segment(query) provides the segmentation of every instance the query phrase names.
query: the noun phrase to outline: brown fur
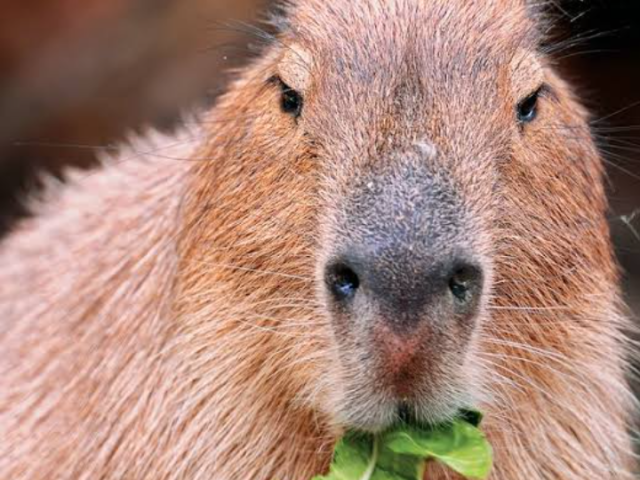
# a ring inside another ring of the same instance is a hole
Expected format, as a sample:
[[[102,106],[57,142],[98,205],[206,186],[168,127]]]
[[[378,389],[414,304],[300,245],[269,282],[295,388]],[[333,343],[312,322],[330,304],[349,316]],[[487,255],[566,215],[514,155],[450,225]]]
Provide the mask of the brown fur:
[[[334,241],[340,238],[339,218],[351,188],[369,173],[399,167],[390,159],[426,138],[438,151],[430,165],[454,184],[474,222],[469,237],[492,270],[491,290],[460,376],[468,395],[486,412],[485,428],[496,450],[494,480],[631,479],[632,459],[627,427],[633,400],[624,379],[624,319],[605,215],[602,165],[588,131],[586,115],[567,86],[537,52],[536,14],[519,0],[468,2],[464,0],[301,0],[279,40],[249,67],[200,126],[177,138],[140,143],[96,174],[79,176],[1,246],[0,479],[307,479],[325,468],[342,425],[336,413],[349,399],[347,382],[359,367],[344,365],[344,349],[334,335],[318,275]],[[537,122],[520,129],[513,110],[540,71],[554,92],[543,101]],[[279,110],[277,88],[267,80],[280,71],[305,92],[305,111],[297,122]],[[435,466],[428,480],[451,478]]]

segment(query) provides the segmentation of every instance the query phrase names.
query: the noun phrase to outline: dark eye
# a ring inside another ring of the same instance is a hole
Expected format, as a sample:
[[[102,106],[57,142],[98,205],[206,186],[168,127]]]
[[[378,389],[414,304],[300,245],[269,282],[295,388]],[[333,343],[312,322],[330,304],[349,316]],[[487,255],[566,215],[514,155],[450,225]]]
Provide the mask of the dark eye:
[[[301,113],[303,105],[303,98],[299,93],[290,87],[279,78],[275,78],[276,83],[278,84],[281,91],[281,107],[283,112],[293,116],[293,117],[298,118]]]
[[[532,122],[537,117],[538,111],[538,101],[540,97],[544,87],[541,87],[532,94],[527,97],[520,102],[517,107],[517,113],[518,121],[522,124],[526,124]]]

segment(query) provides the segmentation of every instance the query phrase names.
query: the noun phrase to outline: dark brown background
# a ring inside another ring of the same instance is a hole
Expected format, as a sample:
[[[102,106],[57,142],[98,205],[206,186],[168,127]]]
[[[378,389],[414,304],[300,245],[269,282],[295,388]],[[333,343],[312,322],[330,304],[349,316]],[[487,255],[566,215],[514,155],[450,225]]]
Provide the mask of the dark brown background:
[[[89,165],[99,149],[110,148],[128,131],[152,124],[166,129],[176,122],[179,113],[194,104],[212,100],[225,84],[224,71],[246,59],[252,38],[238,22],[258,19],[269,0],[43,0],[32,2],[4,0],[0,20],[0,231],[7,229],[22,212],[15,199],[37,186],[32,172],[43,167],[55,171],[68,164]],[[625,284],[631,301],[640,312],[640,236],[640,212],[633,222],[633,213],[640,210],[640,26],[640,2],[633,0],[558,1],[560,8],[556,12],[559,37],[579,40],[574,47],[559,54],[558,60],[594,113],[609,168],[612,205],[611,222],[621,261],[627,274]]]

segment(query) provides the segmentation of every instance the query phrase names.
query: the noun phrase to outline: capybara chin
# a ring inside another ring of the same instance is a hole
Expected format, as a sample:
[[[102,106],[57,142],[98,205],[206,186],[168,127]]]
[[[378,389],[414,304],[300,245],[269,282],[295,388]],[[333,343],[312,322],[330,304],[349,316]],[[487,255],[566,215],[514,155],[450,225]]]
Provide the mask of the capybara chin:
[[[492,480],[585,480],[632,479],[634,467],[629,430],[633,401],[625,380],[625,321],[607,226],[602,164],[589,132],[587,115],[544,54],[540,11],[523,0],[301,0],[288,8],[275,41],[239,77],[213,111],[178,137],[140,140],[95,174],[72,174],[71,185],[57,189],[0,247],[0,479],[210,479],[305,480],[327,469],[335,439],[348,427],[376,433],[397,421],[438,422],[452,417],[463,407],[477,407],[485,413],[484,427],[496,451]],[[453,478],[435,466],[426,474],[429,480]]]

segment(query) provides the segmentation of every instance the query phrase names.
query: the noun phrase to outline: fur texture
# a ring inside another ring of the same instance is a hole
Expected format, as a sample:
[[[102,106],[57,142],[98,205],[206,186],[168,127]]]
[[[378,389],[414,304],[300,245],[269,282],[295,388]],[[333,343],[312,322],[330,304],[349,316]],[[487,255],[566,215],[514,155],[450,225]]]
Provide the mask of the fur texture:
[[[374,386],[356,359],[365,346],[336,335],[335,317],[327,306],[321,272],[336,245],[346,238],[359,238],[384,221],[384,210],[359,208],[357,190],[384,180],[379,203],[397,203],[409,170],[427,167],[430,178],[447,183],[459,198],[468,243],[478,252],[491,274],[481,313],[458,369],[440,378],[443,401],[472,401],[486,412],[485,428],[495,448],[496,464],[491,480],[631,480],[633,465],[628,425],[633,402],[625,378],[625,321],[607,226],[602,166],[590,135],[585,112],[539,51],[539,30],[534,9],[518,0],[471,2],[464,0],[301,0],[289,13],[277,41],[239,77],[211,114],[181,136],[139,142],[94,174],[74,175],[72,182],[37,206],[38,216],[23,223],[0,247],[0,346],[0,479],[209,479],[306,480],[327,467],[336,437],[353,416],[353,404],[363,411],[379,408]],[[542,82],[550,85],[535,122],[518,126],[514,106]],[[276,74],[304,95],[304,110],[297,120],[281,111]],[[453,478],[434,466],[428,480]],[[348,221],[357,215],[359,228]]]

